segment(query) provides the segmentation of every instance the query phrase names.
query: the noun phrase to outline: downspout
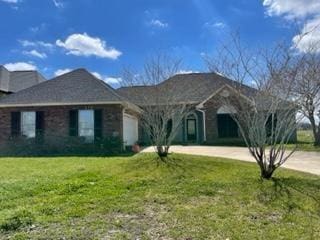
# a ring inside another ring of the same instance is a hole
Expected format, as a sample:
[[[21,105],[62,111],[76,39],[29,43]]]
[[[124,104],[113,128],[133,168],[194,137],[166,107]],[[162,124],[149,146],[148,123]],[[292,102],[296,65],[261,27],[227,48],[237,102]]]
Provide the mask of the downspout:
[[[205,111],[200,109],[197,109],[198,111],[202,113],[203,117],[203,141],[206,142],[206,125],[205,122],[206,124],[205,120],[206,114],[205,116]]]

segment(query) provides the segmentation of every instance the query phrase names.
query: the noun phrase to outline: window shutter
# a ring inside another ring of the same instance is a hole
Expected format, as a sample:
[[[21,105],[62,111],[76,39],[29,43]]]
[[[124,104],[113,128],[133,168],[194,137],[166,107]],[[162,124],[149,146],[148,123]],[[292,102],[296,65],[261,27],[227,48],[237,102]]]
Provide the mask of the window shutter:
[[[72,136],[78,136],[78,110],[71,110],[69,113],[69,135]]]
[[[94,110],[94,134],[95,140],[98,140],[102,138],[102,121],[103,123],[102,118],[103,118],[102,114],[102,110],[100,109],[98,110]]]
[[[42,137],[44,132],[44,112],[42,111],[37,111],[36,114],[36,135],[37,139],[38,137]]]
[[[11,136],[16,137],[20,135],[21,131],[21,116],[20,112],[11,112]]]

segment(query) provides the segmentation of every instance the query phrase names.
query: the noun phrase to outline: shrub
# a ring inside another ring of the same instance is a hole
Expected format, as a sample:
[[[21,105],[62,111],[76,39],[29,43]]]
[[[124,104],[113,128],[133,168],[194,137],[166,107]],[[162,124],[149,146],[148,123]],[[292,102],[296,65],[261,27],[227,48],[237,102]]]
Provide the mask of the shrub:
[[[98,140],[93,143],[87,143],[84,138],[78,137],[62,137],[52,135],[46,136],[40,141],[34,138],[32,139],[23,138],[23,137],[11,139],[9,140],[7,145],[1,149],[1,155],[10,156],[36,156],[59,155],[102,155],[117,154],[123,152],[123,143],[119,137],[109,137]]]

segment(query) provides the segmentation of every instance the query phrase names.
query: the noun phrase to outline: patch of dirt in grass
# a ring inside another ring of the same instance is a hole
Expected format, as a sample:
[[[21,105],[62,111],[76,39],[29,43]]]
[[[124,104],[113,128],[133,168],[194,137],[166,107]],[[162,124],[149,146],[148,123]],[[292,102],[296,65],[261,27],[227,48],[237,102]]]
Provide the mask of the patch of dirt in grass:
[[[169,228],[166,223],[161,220],[161,216],[166,213],[167,213],[168,209],[163,206],[146,205],[142,214],[137,214],[133,215],[118,213],[114,213],[111,218],[113,222],[113,226],[111,230],[109,230],[107,235],[102,239],[119,239],[118,236],[122,236],[126,235],[129,239],[149,239],[168,240],[172,239],[166,235],[167,229]]]
[[[21,229],[18,231],[4,232],[0,233],[0,239],[67,239],[65,240],[72,239],[82,240],[97,239],[107,240],[120,239],[146,239],[169,240],[173,239],[166,235],[167,229],[170,227],[161,221],[161,216],[166,213],[168,209],[161,205],[146,205],[141,213],[131,214],[114,212],[106,215],[90,216],[83,218],[75,218],[71,219],[64,224],[60,223],[51,223],[44,225],[36,224],[31,227]]]

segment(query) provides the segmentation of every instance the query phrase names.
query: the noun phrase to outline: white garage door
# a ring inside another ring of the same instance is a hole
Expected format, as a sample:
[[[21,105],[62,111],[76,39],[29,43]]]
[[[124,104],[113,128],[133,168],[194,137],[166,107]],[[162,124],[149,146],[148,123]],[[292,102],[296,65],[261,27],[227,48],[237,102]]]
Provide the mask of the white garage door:
[[[136,117],[126,114],[124,114],[123,117],[123,136],[124,142],[126,146],[130,146],[134,144],[138,141],[138,120]]]

